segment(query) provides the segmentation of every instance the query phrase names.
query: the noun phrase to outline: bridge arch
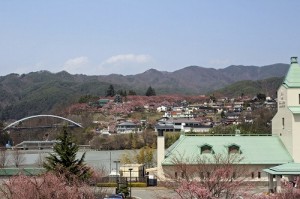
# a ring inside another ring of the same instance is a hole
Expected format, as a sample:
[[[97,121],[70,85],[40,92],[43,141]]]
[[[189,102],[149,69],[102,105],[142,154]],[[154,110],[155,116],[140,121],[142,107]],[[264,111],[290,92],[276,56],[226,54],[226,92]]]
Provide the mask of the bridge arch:
[[[60,116],[52,115],[33,115],[35,116],[31,116],[23,118],[10,124],[3,129],[4,130],[6,130],[20,123],[20,122],[34,118],[44,117],[48,117],[61,119],[65,121],[67,121],[78,127],[83,128],[83,126],[82,125],[71,120]]]

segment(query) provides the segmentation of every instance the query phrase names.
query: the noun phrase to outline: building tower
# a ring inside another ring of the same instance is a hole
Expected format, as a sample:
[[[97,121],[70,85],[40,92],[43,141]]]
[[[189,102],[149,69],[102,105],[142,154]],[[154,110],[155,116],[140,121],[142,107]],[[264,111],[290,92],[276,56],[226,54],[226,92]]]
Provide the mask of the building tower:
[[[161,167],[161,165],[165,157],[165,143],[164,134],[163,130],[158,130],[157,143],[157,169],[159,170]]]
[[[297,57],[291,57],[291,64],[287,74],[282,84],[279,88],[277,92],[277,96],[278,110],[276,114],[272,120],[272,134],[280,137],[283,143],[294,160],[294,162],[300,162],[300,67],[297,60]]]

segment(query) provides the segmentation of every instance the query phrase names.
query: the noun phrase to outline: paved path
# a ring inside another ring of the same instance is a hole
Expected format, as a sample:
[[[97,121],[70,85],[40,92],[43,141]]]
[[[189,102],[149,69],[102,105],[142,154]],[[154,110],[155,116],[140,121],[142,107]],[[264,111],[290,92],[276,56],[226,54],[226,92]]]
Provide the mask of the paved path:
[[[133,187],[132,190],[132,196],[138,199],[160,199],[175,198],[176,194],[173,190],[162,187],[151,187],[139,188]],[[107,188],[107,193],[110,194],[114,194],[115,188]]]
[[[178,196],[174,190],[163,187],[145,187],[141,188],[133,187],[132,190],[132,196],[133,196],[138,199],[163,199],[178,198]],[[266,193],[267,191],[267,187],[265,186],[256,186],[250,189],[248,187],[247,190],[244,191],[253,194],[262,193]],[[115,188],[108,188],[108,194],[113,194],[115,190]]]
[[[178,196],[173,190],[162,187],[149,187],[147,188],[133,188],[132,191],[132,196],[134,196],[141,199],[149,199],[158,198],[156,199],[163,198],[175,198],[175,196]]]

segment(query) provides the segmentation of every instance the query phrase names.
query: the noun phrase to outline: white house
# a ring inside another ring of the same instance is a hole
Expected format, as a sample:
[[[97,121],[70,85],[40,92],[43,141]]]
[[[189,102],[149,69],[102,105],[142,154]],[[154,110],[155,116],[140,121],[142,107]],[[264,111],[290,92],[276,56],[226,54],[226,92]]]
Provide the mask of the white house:
[[[161,106],[157,108],[157,112],[166,112],[167,111],[167,107],[165,106]]]
[[[139,130],[138,125],[134,124],[136,123],[130,122],[121,122],[123,123],[117,124],[117,129],[116,127],[117,133],[129,133],[138,132]]]

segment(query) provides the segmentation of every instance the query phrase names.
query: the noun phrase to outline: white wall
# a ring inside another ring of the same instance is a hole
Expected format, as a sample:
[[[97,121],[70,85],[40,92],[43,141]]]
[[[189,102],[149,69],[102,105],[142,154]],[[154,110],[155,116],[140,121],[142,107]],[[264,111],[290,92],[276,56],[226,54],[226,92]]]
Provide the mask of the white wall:
[[[272,122],[272,134],[275,135],[279,136],[288,150],[291,155],[293,154],[293,136],[292,132],[293,126],[293,116],[292,112],[288,109],[287,104],[288,104],[287,99],[287,90],[285,87],[281,86],[278,91],[278,110],[275,116],[273,117]],[[282,118],[284,118],[284,127],[283,125]]]
[[[287,104],[289,106],[300,106],[299,102],[299,98],[300,90],[299,88],[289,88],[287,92],[287,101],[288,99]]]
[[[293,132],[293,158],[295,162],[300,162],[300,115],[298,114],[296,115],[294,115],[294,119]]]

